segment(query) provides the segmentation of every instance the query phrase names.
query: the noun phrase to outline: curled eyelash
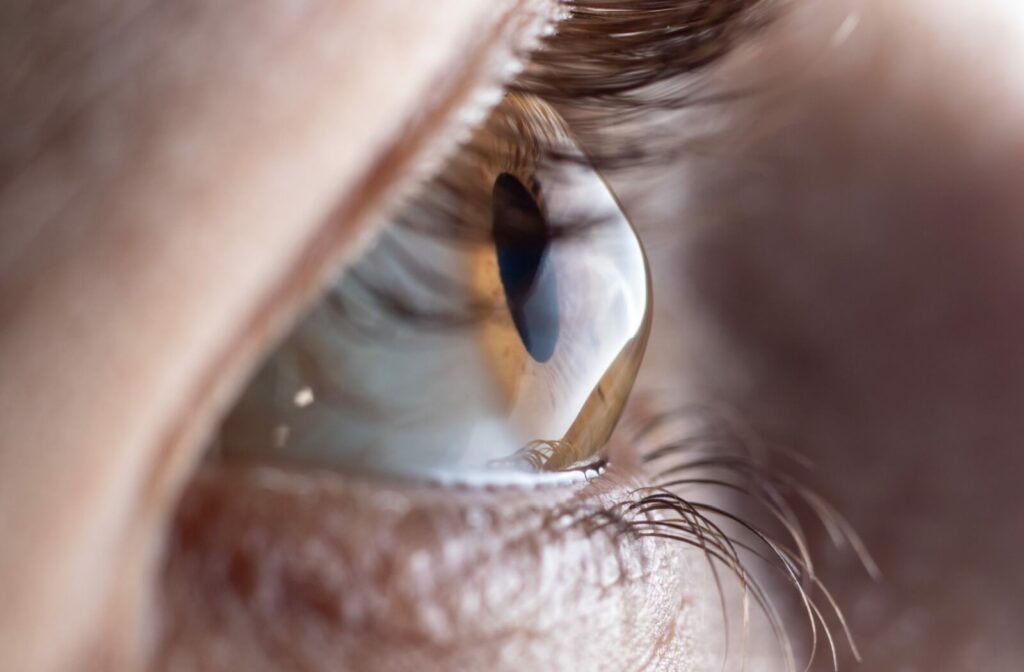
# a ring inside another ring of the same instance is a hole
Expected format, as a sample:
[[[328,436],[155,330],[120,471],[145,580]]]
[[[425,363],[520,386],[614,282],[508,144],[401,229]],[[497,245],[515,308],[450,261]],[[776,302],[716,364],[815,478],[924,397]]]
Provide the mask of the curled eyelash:
[[[734,578],[743,594],[742,655],[749,635],[751,601],[762,613],[782,651],[787,670],[797,670],[792,638],[781,609],[750,564],[755,562],[781,576],[793,589],[798,605],[805,615],[810,642],[805,671],[809,669],[824,646],[834,669],[839,669],[839,633],[857,661],[861,657],[840,606],[817,574],[800,510],[805,511],[822,526],[834,547],[851,549],[872,579],[881,580],[880,570],[854,529],[828,501],[785,469],[774,466],[769,458],[782,452],[765,448],[741,423],[725,414],[710,414],[706,408],[680,408],[653,415],[631,437],[654,477],[652,485],[634,490],[631,497],[608,508],[578,513],[577,522],[589,533],[605,533],[621,540],[651,538],[682,543],[703,553],[718,590],[726,640],[724,670],[729,656],[730,613],[725,590],[726,575]],[[709,503],[706,494],[712,490],[724,495],[730,504]],[[788,455],[798,466],[807,467],[797,456]],[[704,496],[693,497],[688,491],[703,489]]]

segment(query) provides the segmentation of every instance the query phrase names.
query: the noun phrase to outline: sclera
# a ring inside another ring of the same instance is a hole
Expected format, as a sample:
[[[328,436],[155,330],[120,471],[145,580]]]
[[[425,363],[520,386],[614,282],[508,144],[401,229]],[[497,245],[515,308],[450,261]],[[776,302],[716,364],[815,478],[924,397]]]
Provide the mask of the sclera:
[[[493,307],[484,315],[439,329],[413,319],[403,322],[381,310],[378,338],[341,328],[330,300],[316,306],[255,377],[224,425],[218,442],[220,459],[282,459],[399,476],[479,483],[555,481],[577,477],[582,469],[599,463],[636,378],[650,331],[650,284],[644,252],[635,232],[608,187],[574,143],[557,114],[535,99],[512,95],[496,109],[465,152],[454,158],[440,179],[454,216],[475,224],[492,215],[489,197],[501,176],[512,177],[532,194],[552,233],[532,291],[553,287],[558,329],[552,351],[541,361],[531,355],[509,309],[493,236],[456,244],[415,229],[416,202],[398,218],[413,226],[393,228],[383,239],[414,253],[415,263],[443,277],[462,280],[443,289],[424,287],[383,246],[347,272],[332,291],[334,296],[359,295],[368,278],[430,314],[454,302]],[[424,194],[436,197],[443,187],[427,184]]]

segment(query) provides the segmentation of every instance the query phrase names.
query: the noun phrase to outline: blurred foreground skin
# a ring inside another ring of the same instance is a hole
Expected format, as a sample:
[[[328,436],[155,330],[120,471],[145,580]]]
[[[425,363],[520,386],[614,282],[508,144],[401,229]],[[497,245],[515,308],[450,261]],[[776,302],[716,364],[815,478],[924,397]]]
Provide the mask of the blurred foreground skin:
[[[291,13],[264,3],[209,9],[202,3],[112,9],[98,1],[50,14],[22,3],[4,11],[0,83],[7,101],[0,121],[0,669],[33,670],[139,667],[160,621],[185,621],[189,604],[161,601],[157,587],[163,536],[205,433],[266,341],[278,332],[319,280],[318,271],[295,272],[302,261],[316,268],[345,257],[387,189],[416,163],[392,149],[429,144],[401,134],[424,108],[440,119],[418,131],[441,135],[469,93],[451,92],[452,106],[427,100],[475,51],[515,3],[307,2]],[[778,22],[715,68],[718,85],[750,94],[689,115],[679,134],[699,132],[699,153],[621,193],[653,249],[658,317],[647,386],[681,385],[686,396],[735,407],[766,439],[799,450],[816,462],[815,485],[849,515],[877,555],[887,581],[871,586],[845,557],[823,557],[818,570],[841,599],[870,670],[1013,670],[1023,659],[1024,581],[1017,569],[1022,544],[1024,436],[1024,190],[1024,18],[1014,2],[805,0],[781,5]],[[718,621],[638,607],[712,600],[716,589],[668,558],[662,575],[616,584],[588,603],[539,604],[567,615],[557,629],[529,633],[533,661],[573,670],[567,651],[584,651],[592,669],[719,670]],[[438,649],[420,647],[411,659],[358,647],[416,641],[417,631],[363,633],[349,640],[348,660],[357,670],[469,669],[482,659],[507,670],[521,662],[500,655],[525,626],[481,642],[468,627]],[[529,548],[557,543],[557,562],[578,562],[607,550],[582,538],[551,538],[541,526],[527,527]],[[346,554],[402,558],[407,549],[365,532],[338,540]],[[212,655],[191,662],[220,670],[252,648],[237,631]],[[311,661],[318,644],[279,641],[279,658],[331,669],[338,659]],[[351,530],[376,530],[387,510],[350,501]],[[516,581],[531,561],[522,555],[488,569],[495,581]],[[435,494],[410,496],[428,519],[452,522]],[[454,577],[420,598],[453,600],[462,584]],[[354,69],[350,51],[356,39],[375,56]],[[642,479],[628,454],[622,454],[622,483]],[[615,607],[622,620],[582,617]],[[766,671],[774,651],[750,652]],[[494,509],[522,505],[519,497],[489,502]],[[308,257],[311,240],[333,250]],[[465,90],[489,81],[483,75],[462,82]],[[589,498],[615,498],[612,485]],[[523,534],[496,524],[493,535]]]
[[[820,566],[824,582],[835,590],[857,635],[866,670],[1010,671],[1024,664],[1024,577],[1018,567],[1024,548],[1024,450],[1024,347],[1024,69],[1024,8],[1017,2],[900,1],[792,3],[795,11],[777,26],[765,49],[738,55],[722,78],[750,95],[728,108],[724,131],[666,183],[688,185],[683,194],[660,202],[652,221],[684,223],[678,245],[656,262],[657,289],[677,288],[683,306],[674,341],[663,322],[662,343],[680,359],[697,397],[717,399],[746,419],[766,442],[797,450],[816,464],[810,483],[828,495],[852,521],[876,556],[886,579],[876,585],[857,571],[854,558],[826,552]]]

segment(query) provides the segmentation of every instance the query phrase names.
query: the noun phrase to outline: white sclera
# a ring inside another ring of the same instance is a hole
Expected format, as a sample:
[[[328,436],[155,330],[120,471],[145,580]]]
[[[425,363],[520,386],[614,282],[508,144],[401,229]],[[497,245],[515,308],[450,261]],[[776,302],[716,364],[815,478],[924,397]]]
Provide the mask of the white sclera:
[[[228,454],[272,456],[362,470],[448,481],[488,482],[558,480],[570,472],[527,472],[512,457],[533,441],[561,441],[584,409],[601,415],[598,384],[626,349],[646,338],[649,292],[645,257],[635,233],[600,175],[583,163],[565,162],[539,169],[536,176],[543,187],[543,212],[551,223],[588,223],[577,231],[552,241],[535,285],[554,282],[559,328],[553,354],[543,363],[531,358],[513,326],[506,307],[505,314],[459,325],[433,326],[384,314],[375,317],[373,301],[361,305],[358,318],[365,328],[351,328],[328,300],[315,307],[257,375],[222,431],[221,448]],[[450,309],[478,289],[479,268],[497,270],[494,247],[458,245],[404,230],[391,230],[384,240],[405,250],[403,255],[376,254],[370,267],[356,267],[358,277],[385,284],[423,312]],[[431,269],[447,279],[441,285],[426,281],[407,266],[410,254],[418,267]],[[348,274],[338,282],[341,293],[355,280]],[[622,405],[611,403],[605,412],[618,414]]]

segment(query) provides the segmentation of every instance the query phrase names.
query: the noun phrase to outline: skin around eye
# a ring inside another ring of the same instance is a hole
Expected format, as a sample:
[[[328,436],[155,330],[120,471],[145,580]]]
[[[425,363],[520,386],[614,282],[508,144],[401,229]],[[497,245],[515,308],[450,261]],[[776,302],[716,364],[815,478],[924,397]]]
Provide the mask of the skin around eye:
[[[1024,655],[1018,626],[1024,609],[1024,582],[1019,568],[1024,500],[1020,495],[1022,366],[1024,209],[1020,186],[1024,168],[1024,82],[1021,69],[1024,21],[1019,2],[880,1],[795,2],[761,43],[719,73],[731,91],[749,92],[718,111],[728,120],[709,135],[697,111],[675,130],[698,149],[672,173],[651,174],[633,190],[617,188],[636,222],[653,222],[645,237],[661,306],[647,361],[654,366],[681,366],[690,373],[689,385],[751,421],[762,440],[799,451],[815,462],[813,481],[851,519],[878,560],[884,578],[876,583],[857,570],[852,559],[820,563],[819,573],[843,605],[865,661],[841,651],[840,670],[1018,670]]]
[[[508,76],[509,53],[541,31],[548,4],[473,0],[431,3],[313,0],[301,3],[253,2],[163,4],[80,2],[52,14],[12,4],[0,25],[4,100],[0,162],[0,353],[3,438],[0,453],[0,529],[5,534],[0,562],[0,669],[79,669],[94,659],[99,669],[112,669],[142,653],[154,574],[167,517],[207,438],[206,434],[249,366],[288,324],[299,303],[319,287],[322,269],[344,259],[376,212],[425,157],[433,160],[454,142],[454,132],[489,102],[478,93]]]
[[[341,159],[387,155],[374,180],[344,183],[367,195],[412,164],[388,142],[410,112],[422,119],[428,69],[451,75],[467,60],[466,33],[479,36],[495,1],[409,4],[346,2],[296,4],[260,3],[175,5],[192,11],[126,14],[83,1],[59,15],[11,10],[0,24],[4,94],[0,205],[0,405],[4,430],[0,450],[0,669],[116,669],[149,625],[162,659],[186,668],[291,668],[343,654],[358,669],[462,669],[627,669],[718,670],[722,664],[715,580],[678,553],[678,543],[646,548],[590,533],[588,506],[602,513],[647,482],[630,446],[612,446],[613,473],[579,491],[489,491],[458,494],[338,483],[336,474],[300,477],[286,469],[198,472],[172,458],[178,445],[198,451],[217,410],[196,398],[228,405],[240,377],[289,319],[243,317],[257,294],[287,304],[319,287],[316,271],[279,286],[283,267],[305,258],[290,244],[329,219]],[[850,615],[872,669],[1015,669],[1020,659],[1019,491],[1020,277],[1019,11],[1013,2],[787,2],[808,10],[765,36],[789,47],[715,71],[735,103],[736,91],[751,91],[751,107],[702,109],[684,130],[729,127],[716,144],[694,143],[721,162],[639,194],[631,202],[668,210],[676,233],[682,183],[700,231],[731,237],[700,248],[701,268],[683,264],[663,226],[654,253],[655,282],[665,297],[649,361],[665,380],[697,362],[708,374],[691,384],[782,403],[770,408],[736,401],[824,460],[820,468],[881,547],[889,583],[867,588],[841,563],[820,568],[854,610]],[[725,349],[685,359],[707,312],[686,309],[685,271],[727,273],[732,290],[704,297],[719,302],[707,341]],[[779,650],[754,634],[747,669],[776,670]],[[780,80],[775,69],[813,75],[767,99],[753,95]],[[170,430],[172,411],[194,403],[195,436]],[[341,232],[317,241],[332,250],[365,211],[342,208]],[[355,44],[377,46],[371,68],[350,67]],[[169,535],[164,522],[187,474],[192,480]],[[171,545],[159,581],[149,569],[165,536]],[[976,320],[920,321],[955,306]],[[569,500],[577,513],[562,527],[549,514]],[[352,625],[344,652],[328,650],[342,624]],[[227,324],[252,326],[252,343],[240,342]],[[383,126],[360,134],[338,119]],[[879,320],[879,296],[894,297],[891,309]],[[163,629],[148,607],[161,597]],[[233,384],[215,374],[237,368]]]
[[[715,602],[704,602],[702,584],[710,579],[700,562],[691,563],[667,541],[622,542],[613,528],[594,525],[596,513],[622,499],[638,484],[630,450],[612,453],[612,467],[598,482],[554,488],[457,489],[339,476],[336,471],[313,472],[277,466],[216,465],[202,471],[189,488],[174,527],[162,587],[163,623],[155,669],[227,669],[388,670],[644,669],[647,664],[686,670],[708,650],[720,646],[715,631],[701,624],[703,610],[713,610]]]
[[[464,497],[386,487],[370,502],[366,487],[351,485],[337,498],[337,480],[279,470],[193,472],[193,460],[210,426],[266,343],[284,330],[300,300],[319,288],[322,270],[359,244],[369,217],[385,204],[395,182],[414,181],[418,157],[449,136],[451,116],[477,107],[469,94],[499,75],[464,68],[488,63],[487,54],[508,55],[503,41],[539,30],[528,7],[487,0],[396,7],[362,2],[311,3],[283,16],[281,5],[113,15],[78,2],[72,20],[34,27],[44,40],[3,39],[3,45],[68,44],[68,51],[28,50],[25,75],[2,80],[26,103],[3,110],[32,131],[3,149],[8,189],[2,193],[3,214],[24,224],[3,230],[3,377],[4,436],[0,512],[5,541],[0,568],[5,608],[0,614],[0,667],[14,669],[137,669],[146,643],[158,641],[153,664],[235,669],[246,654],[287,670],[299,659],[333,666],[329,653],[260,626],[287,623],[290,607],[303,616],[306,637],[335,636],[357,668],[428,669],[460,656],[465,670],[520,665],[623,669],[661,666],[687,670],[720,646],[705,598],[717,605],[712,578],[665,541],[619,538],[614,506],[646,482],[632,450],[611,448],[612,469],[600,482],[550,491],[487,490]],[[354,561],[343,592],[370,605],[364,617],[337,619],[331,560],[346,557]],[[344,513],[339,556],[318,544],[339,524],[329,505]],[[484,550],[489,555],[470,592],[461,579]],[[374,68],[352,68],[349,59],[355,47],[368,49]],[[439,631],[437,615],[455,610],[463,628]],[[405,576],[431,589],[405,592],[388,578]],[[412,603],[418,618],[399,629],[392,618]],[[172,522],[168,518],[186,477],[194,477]],[[213,576],[208,603],[195,590]],[[189,629],[221,615],[216,628]],[[114,118],[131,120],[127,128],[109,129]],[[11,21],[2,27],[17,34],[24,24]],[[426,644],[402,658],[409,642]],[[280,543],[248,545],[260,537]],[[431,567],[443,570],[431,586]]]

